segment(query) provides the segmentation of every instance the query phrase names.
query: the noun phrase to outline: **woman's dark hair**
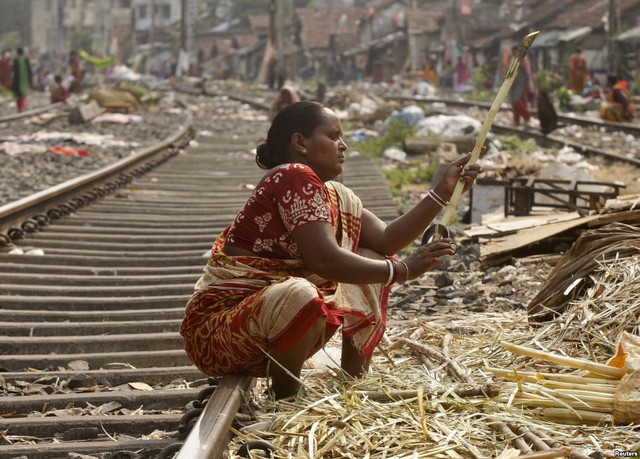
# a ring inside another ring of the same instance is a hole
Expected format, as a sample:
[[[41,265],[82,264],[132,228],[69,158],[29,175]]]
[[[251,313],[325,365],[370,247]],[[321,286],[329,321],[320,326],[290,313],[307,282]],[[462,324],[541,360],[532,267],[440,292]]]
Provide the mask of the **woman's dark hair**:
[[[266,140],[257,146],[256,163],[263,169],[270,169],[279,165],[289,162],[289,145],[294,134],[299,133],[306,137],[310,137],[316,127],[327,121],[327,116],[322,105],[316,102],[301,101],[287,106],[280,110],[273,120],[268,132]]]

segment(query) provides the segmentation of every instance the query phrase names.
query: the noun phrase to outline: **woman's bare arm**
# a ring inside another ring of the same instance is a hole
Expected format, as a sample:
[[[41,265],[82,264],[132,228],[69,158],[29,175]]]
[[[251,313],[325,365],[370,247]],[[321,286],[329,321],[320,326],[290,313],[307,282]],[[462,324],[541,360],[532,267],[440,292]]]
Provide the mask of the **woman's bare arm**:
[[[360,245],[386,255],[393,255],[414,241],[427,228],[442,209],[432,198],[427,196],[423,199],[413,208],[387,225],[372,213],[364,209],[362,220],[362,229]],[[459,180],[465,183],[465,191],[471,188],[481,168],[477,164],[465,167],[471,155],[466,155],[451,163],[444,176],[434,189],[438,196],[446,200],[450,198],[456,184]],[[487,151],[484,146],[482,152]]]
[[[292,235],[298,247],[305,262],[311,271],[326,279],[341,282],[357,284],[372,283],[386,283],[389,277],[389,266],[384,260],[375,260],[363,257],[339,246],[333,233],[331,225],[327,223],[308,223],[293,231]],[[442,263],[444,256],[453,254],[450,239],[443,239],[420,248],[406,260],[410,269],[410,279],[416,278],[435,265]],[[398,280],[403,280],[407,278],[407,272],[404,265],[398,263]]]

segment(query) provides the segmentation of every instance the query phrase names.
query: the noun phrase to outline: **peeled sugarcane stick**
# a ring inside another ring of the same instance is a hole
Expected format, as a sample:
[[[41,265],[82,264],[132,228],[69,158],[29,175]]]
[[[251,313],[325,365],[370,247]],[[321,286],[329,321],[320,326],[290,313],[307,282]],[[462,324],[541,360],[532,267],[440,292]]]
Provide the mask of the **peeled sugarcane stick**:
[[[525,36],[522,40],[519,46],[515,57],[506,74],[505,79],[495,98],[478,135],[469,160],[467,165],[471,165],[477,162],[480,156],[481,149],[484,144],[495,117],[507,96],[510,89],[517,76],[518,72],[528,50],[535,40],[540,31],[535,31]],[[449,204],[441,220],[441,224],[445,226],[450,223],[459,201],[465,185],[461,182],[458,182],[449,201]]]
[[[578,399],[586,401],[611,401],[615,398],[613,393],[603,393],[593,392],[586,390],[560,389],[562,388],[545,388],[552,394],[555,396],[565,397],[567,398]],[[536,393],[543,393],[542,389],[535,389]]]
[[[511,380],[515,380],[519,379],[523,381],[525,380],[520,377],[531,377],[538,381],[556,381],[581,384],[588,384],[590,387],[594,385],[599,386],[603,386],[607,385],[612,387],[616,386],[620,382],[617,380],[613,380],[597,378],[589,378],[584,376],[572,374],[561,374],[541,372],[533,372],[519,371],[512,369],[505,369],[490,367],[486,367],[486,370],[498,376]]]
[[[517,397],[512,401],[512,405],[521,405],[529,407],[554,408],[563,408],[568,410],[585,411],[601,414],[611,414],[613,410],[613,402],[607,403],[598,402],[582,403],[574,400],[560,399],[556,400],[540,398],[528,398],[515,396]],[[501,397],[495,400],[505,403],[508,403],[509,399],[505,397]]]
[[[524,454],[528,454],[533,452],[529,446],[523,439],[518,436],[505,424],[498,421],[490,422],[489,426],[503,435],[507,441]]]
[[[626,372],[622,369],[586,360],[563,356],[518,345],[502,341],[500,344],[507,350],[516,354],[547,361],[554,363],[588,371],[598,374],[619,379],[623,377]]]
[[[508,422],[508,427],[514,432],[522,436],[526,440],[532,444],[533,448],[537,451],[544,451],[552,448],[530,431],[530,430],[523,426],[519,426],[509,423]]]
[[[472,383],[472,380],[454,359],[443,354],[441,351],[426,344],[416,342],[405,338],[399,338],[398,341],[406,345],[416,351],[424,354],[431,358],[439,360],[447,365],[447,371],[460,382],[468,383]]]
[[[529,426],[528,428],[531,432],[548,445],[553,448],[563,448],[562,444],[558,441],[549,437],[548,437],[546,433],[533,426]],[[586,455],[572,450],[569,456],[573,459],[592,459],[591,456]]]
[[[612,402],[615,394],[609,393],[596,393],[585,390],[574,390],[550,388],[540,387],[530,383],[525,383],[520,386],[520,393],[528,394],[527,393],[544,396],[546,395],[550,396],[554,396],[572,399],[577,399],[586,401],[605,402]]]
[[[534,378],[528,378],[516,379],[522,384],[528,384],[533,385],[538,388],[547,388],[564,392],[574,391],[578,393],[581,393],[597,395],[604,394],[611,395],[615,394],[616,386],[610,385],[590,385],[584,384],[568,383],[550,380],[537,380]]]
[[[571,449],[567,447],[562,447],[564,448],[551,449],[523,455],[519,456],[518,455],[518,459],[550,459],[562,457],[571,457]]]
[[[564,408],[547,408],[543,410],[543,416],[548,419],[565,423],[574,423],[597,424],[604,422],[611,423],[613,419],[611,414],[598,413],[598,412],[582,410],[572,410]]]

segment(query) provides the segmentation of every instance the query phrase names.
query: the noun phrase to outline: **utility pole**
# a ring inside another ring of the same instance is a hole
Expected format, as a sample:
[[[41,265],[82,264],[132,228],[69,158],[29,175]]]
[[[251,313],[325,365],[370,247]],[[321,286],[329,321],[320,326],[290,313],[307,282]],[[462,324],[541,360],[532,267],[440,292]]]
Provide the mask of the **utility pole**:
[[[193,0],[181,0],[181,30],[180,51],[181,57],[179,57],[179,65],[183,65],[187,71],[190,67],[193,44],[193,31],[195,18],[197,14],[195,10],[196,6]]]
[[[186,52],[188,48],[188,31],[187,33],[188,25],[188,0],[181,0],[181,49]]]
[[[615,51],[614,37],[616,36],[619,27],[617,1],[615,0],[609,0],[608,19],[608,36],[607,45],[608,49],[607,56],[607,69],[608,73],[618,74],[617,73],[619,69],[618,60]]]
[[[147,72],[149,71],[151,60],[153,59],[155,52],[155,27],[156,5],[156,0],[151,0],[150,10],[151,9],[150,15],[151,13],[150,20],[151,18],[149,37],[149,55],[147,59]]]

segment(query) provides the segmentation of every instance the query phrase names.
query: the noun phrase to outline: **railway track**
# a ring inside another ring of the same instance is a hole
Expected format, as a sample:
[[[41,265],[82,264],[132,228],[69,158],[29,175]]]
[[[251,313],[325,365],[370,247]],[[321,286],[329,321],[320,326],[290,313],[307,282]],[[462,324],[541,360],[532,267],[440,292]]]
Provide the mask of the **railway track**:
[[[61,103],[55,103],[51,104],[45,105],[22,112],[6,115],[0,116],[0,124],[13,122],[26,119],[31,117],[41,115],[50,112],[56,113],[64,110],[65,105]]]
[[[525,129],[494,121],[492,128],[494,133],[516,135],[522,138],[532,139],[539,145],[547,147],[561,148],[567,146],[587,156],[594,156],[610,161],[619,161],[640,167],[640,156],[636,152],[626,155],[616,154],[597,146],[591,145],[587,142],[579,142],[570,137],[554,134],[544,135],[536,129]],[[388,99],[408,103],[418,103],[425,104],[426,110],[439,113],[446,113],[451,111],[451,107],[458,109],[489,109],[492,104],[478,101],[471,101],[453,98],[432,98],[389,96]],[[640,137],[640,124],[632,123],[614,123],[587,117],[558,113],[558,122],[563,125],[574,125],[611,132],[622,132],[633,135],[635,137]],[[444,103],[446,108],[441,107]]]
[[[180,458],[216,457],[225,447],[230,426],[252,378],[228,377],[218,381],[206,377],[190,364],[177,331],[185,304],[206,260],[205,255],[215,235],[231,220],[263,173],[255,167],[252,149],[267,126],[265,119],[208,122],[202,117],[186,122],[182,130],[161,144],[147,149],[145,157],[65,184],[0,208],[0,229],[4,234],[0,266],[0,459],[25,456],[31,459],[67,457],[68,453],[107,458]],[[365,205],[384,219],[392,219],[399,213],[377,167],[365,157],[352,157],[345,165],[344,182],[362,197]],[[241,104],[252,103],[257,110],[265,106],[250,96],[210,94],[229,115],[238,111]],[[195,130],[214,130],[213,137],[197,137],[199,147],[187,146],[190,125]]]
[[[189,147],[188,125],[161,145],[150,147],[138,161],[72,181],[0,208],[4,247],[0,257],[0,439],[0,458],[27,457],[31,459],[67,457],[68,452],[98,457],[171,457],[186,435],[187,426],[196,422],[200,400],[212,391],[211,381],[188,362],[178,330],[185,304],[206,261],[206,254],[216,234],[226,226],[249,195],[251,186],[262,176],[251,152],[261,131],[266,133],[266,121],[217,121],[214,136],[198,138],[199,147]],[[399,213],[377,167],[368,158],[353,158],[345,168],[344,182],[362,195],[365,204],[383,218],[392,219]],[[241,103],[225,99],[219,102],[227,111],[237,111]],[[203,118],[191,123],[195,129],[212,128]]]

